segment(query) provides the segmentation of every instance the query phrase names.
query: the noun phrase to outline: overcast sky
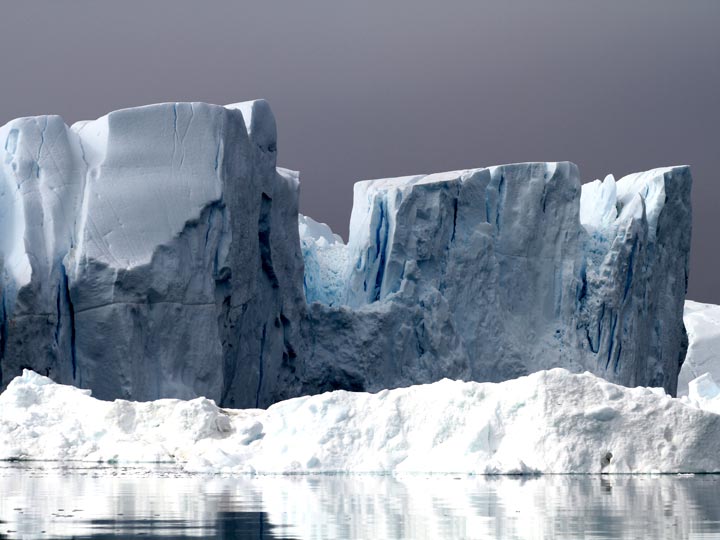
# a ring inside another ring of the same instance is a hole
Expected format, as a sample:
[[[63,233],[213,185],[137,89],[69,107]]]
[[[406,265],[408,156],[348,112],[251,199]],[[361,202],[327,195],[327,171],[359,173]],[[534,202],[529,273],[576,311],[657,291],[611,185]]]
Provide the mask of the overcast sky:
[[[672,164],[691,164],[694,176],[693,199],[694,223],[689,298],[720,304],[720,240],[720,184],[717,173],[720,151],[720,0],[547,0],[346,2],[339,0],[264,3],[247,7],[236,1],[134,0],[117,1],[25,0],[5,4],[0,22],[0,124],[19,116],[53,113],[62,115],[68,123],[101,115],[113,109],[162,101],[204,101],[221,104],[263,97],[270,101],[279,124],[279,164],[301,171],[301,211],[329,224],[346,238],[354,182],[361,179],[434,172],[512,162],[569,160],[578,164],[584,181]]]

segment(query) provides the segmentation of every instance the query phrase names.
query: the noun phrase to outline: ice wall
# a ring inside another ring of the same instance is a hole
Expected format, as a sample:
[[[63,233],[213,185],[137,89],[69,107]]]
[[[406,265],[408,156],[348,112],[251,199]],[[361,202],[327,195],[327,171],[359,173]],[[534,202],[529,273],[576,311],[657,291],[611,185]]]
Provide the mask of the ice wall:
[[[342,368],[356,378],[359,386],[371,389],[434,380],[439,369],[447,376],[486,381],[499,381],[558,365],[575,371],[588,370],[620,384],[661,386],[673,394],[688,342],[681,317],[686,288],[690,234],[690,175],[688,167],[665,168],[581,186],[577,168],[571,163],[528,163],[432,175],[361,182],[356,184],[344,283],[336,286],[328,306],[311,305],[310,312],[316,332],[310,357],[321,373]],[[306,285],[314,282],[314,266],[306,263]],[[306,261],[317,257],[306,245],[303,251]],[[324,299],[316,290],[308,291],[307,299]],[[302,235],[304,244],[312,244],[310,236]]]
[[[92,390],[100,398],[210,397],[224,406],[256,407],[297,395],[336,389],[375,390],[452,378],[500,381],[558,365],[576,371],[588,370],[620,384],[661,386],[674,393],[687,341],[682,321],[690,232],[690,173],[686,167],[662,169],[582,186],[577,169],[572,163],[528,163],[357,183],[348,244],[326,226],[298,213],[298,173],[276,167],[277,139],[274,116],[263,100],[222,107],[199,103],[169,103],[118,111],[68,128],[58,116],[17,119],[0,128],[0,286],[0,389],[25,368]]]
[[[609,379],[629,386],[644,385],[663,387],[672,394],[676,393],[678,375],[687,350],[688,340],[682,318],[685,293],[687,289],[691,226],[690,190],[692,181],[689,167],[672,167],[629,175],[616,182],[611,175],[601,183],[596,181],[583,187],[580,218],[585,230],[578,315],[578,330],[585,333],[585,339],[580,338],[582,350],[596,359],[597,372]]]
[[[1,182],[3,285],[2,379],[4,384],[28,366],[59,381],[89,388],[100,398],[124,397],[143,400],[171,396],[188,398],[203,394],[228,405],[265,405],[286,396],[296,348],[294,332],[300,318],[302,268],[297,229],[297,177],[292,171],[276,170],[276,134],[274,117],[264,100],[224,107],[197,103],[162,104],[114,112],[100,119],[67,127],[58,116],[15,120],[3,128],[0,139],[6,141]]]

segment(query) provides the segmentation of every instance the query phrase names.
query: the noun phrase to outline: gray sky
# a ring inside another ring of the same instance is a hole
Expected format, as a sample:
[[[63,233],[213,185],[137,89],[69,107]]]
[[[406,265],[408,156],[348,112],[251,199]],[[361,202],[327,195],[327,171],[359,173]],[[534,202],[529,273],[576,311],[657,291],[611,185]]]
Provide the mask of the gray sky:
[[[570,160],[579,165],[584,181],[672,164],[691,164],[694,177],[694,221],[689,298],[720,304],[718,236],[720,232],[720,185],[716,172],[720,150],[720,0],[544,0],[347,2],[339,0],[284,2],[268,0],[252,7],[229,1],[154,0],[111,2],[92,0],[24,0],[5,4],[0,22],[0,124],[19,116],[50,113],[61,114],[68,123],[101,115],[113,109],[162,101],[204,101],[222,104],[261,97],[269,99],[279,123],[279,164],[301,171],[301,211],[332,226],[346,238],[355,180],[516,162]]]

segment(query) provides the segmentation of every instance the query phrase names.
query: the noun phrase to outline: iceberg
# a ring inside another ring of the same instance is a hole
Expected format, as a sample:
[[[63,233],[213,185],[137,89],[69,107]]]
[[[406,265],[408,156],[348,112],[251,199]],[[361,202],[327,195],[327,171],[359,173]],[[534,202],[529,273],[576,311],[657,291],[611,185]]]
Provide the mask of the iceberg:
[[[690,234],[690,173],[687,167],[665,168],[627,176],[616,182],[612,176],[581,187],[577,168],[571,163],[529,163],[356,183],[349,239],[344,256],[335,255],[328,265],[333,279],[323,279],[317,269],[330,232],[318,237],[301,230],[308,302],[312,298],[326,305],[310,305],[311,326],[316,329],[308,357],[317,365],[312,371],[326,373],[340,367],[365,389],[376,390],[448,377],[497,382],[559,365],[576,372],[587,370],[624,385],[660,386],[673,394],[688,342],[681,317],[687,281]],[[336,254],[343,248],[335,243],[332,249]]]
[[[187,401],[167,399],[148,402],[103,401],[93,398],[88,390],[54,383],[48,378],[29,371],[14,379],[0,396],[0,460],[49,460],[127,463],[134,462],[171,462],[180,464],[186,471],[238,473],[316,473],[321,472],[519,474],[556,473],[641,473],[720,472],[720,455],[712,450],[720,444],[720,415],[699,408],[696,394],[689,400],[674,399],[659,388],[629,388],[611,383],[589,373],[576,374],[558,368],[499,383],[479,383],[446,380],[376,393],[338,391],[282,401],[266,409],[222,409],[203,397]]]
[[[264,100],[221,106],[198,103],[167,103],[116,111],[96,120],[66,126],[59,116],[16,119],[0,129],[0,297],[0,390],[28,368],[62,383],[89,389],[100,399],[210,398],[225,408],[263,407],[292,397],[339,389],[368,391],[430,383],[446,378],[498,382],[556,367],[591,372],[623,385],[661,387],[674,395],[687,344],[682,314],[688,269],[691,175],[688,167],[669,167],[581,186],[578,168],[570,163],[525,163],[356,183],[347,245],[328,227],[298,213],[299,173],[277,167],[277,135],[274,115]]]

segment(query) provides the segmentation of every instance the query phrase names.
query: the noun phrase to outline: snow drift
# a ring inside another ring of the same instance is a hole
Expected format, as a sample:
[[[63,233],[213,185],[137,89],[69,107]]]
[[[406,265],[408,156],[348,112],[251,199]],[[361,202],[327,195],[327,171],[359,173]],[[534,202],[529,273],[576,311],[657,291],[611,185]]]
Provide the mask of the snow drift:
[[[687,343],[682,317],[690,236],[690,173],[687,167],[667,168],[581,186],[578,170],[572,163],[529,163],[357,183],[347,246],[325,226],[298,214],[298,175],[276,167],[277,143],[275,120],[267,103],[261,100],[222,107],[199,103],[167,103],[113,112],[97,120],[66,126],[59,116],[15,119],[0,129],[0,389],[28,367],[59,382],[92,389],[96,397],[144,400],[204,396],[230,407],[263,407],[286,398],[336,389],[372,391],[451,378],[499,381],[558,366],[577,372],[590,371],[622,385],[659,386],[674,394]]]
[[[282,401],[265,410],[232,410],[218,408],[213,401],[202,398],[186,401],[167,399],[142,403],[120,400],[109,402],[95,400],[88,391],[58,384],[27,370],[0,395],[0,459],[109,461],[113,462],[164,461],[180,462],[188,471],[266,473],[351,472],[419,472],[496,474],[511,473],[581,473],[720,472],[720,415],[698,408],[703,404],[720,405],[720,390],[714,386],[715,400],[703,401],[710,394],[694,395],[684,401],[666,395],[662,389],[620,387],[588,373],[576,375],[559,368],[500,383],[480,383],[443,380],[433,384],[383,391],[375,394],[340,391]]]

